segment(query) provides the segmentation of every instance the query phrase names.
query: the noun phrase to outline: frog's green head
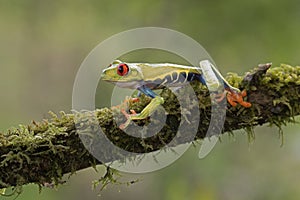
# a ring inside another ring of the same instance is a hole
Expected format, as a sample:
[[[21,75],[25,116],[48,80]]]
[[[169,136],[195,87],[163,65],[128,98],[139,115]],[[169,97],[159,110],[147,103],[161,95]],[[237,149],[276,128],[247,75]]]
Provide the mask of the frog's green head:
[[[143,75],[141,70],[139,66],[138,66],[134,63],[128,63],[122,62],[118,60],[115,60],[109,67],[103,70],[101,76],[101,80],[104,80],[110,82],[120,82],[118,83],[127,82],[138,82],[143,80]]]

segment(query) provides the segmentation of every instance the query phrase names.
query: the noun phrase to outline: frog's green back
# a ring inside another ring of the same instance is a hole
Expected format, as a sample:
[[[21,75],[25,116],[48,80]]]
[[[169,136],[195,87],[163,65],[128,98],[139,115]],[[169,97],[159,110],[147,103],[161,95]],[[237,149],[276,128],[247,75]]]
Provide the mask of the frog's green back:
[[[200,68],[196,67],[186,66],[174,64],[166,63],[161,64],[157,64],[139,63],[141,64],[136,64],[136,66],[140,67],[144,77],[144,81],[152,81],[158,79],[162,79],[162,80],[169,76],[174,78],[174,76],[180,76],[178,75],[184,73],[187,74],[192,73],[197,74],[201,74],[201,72]]]

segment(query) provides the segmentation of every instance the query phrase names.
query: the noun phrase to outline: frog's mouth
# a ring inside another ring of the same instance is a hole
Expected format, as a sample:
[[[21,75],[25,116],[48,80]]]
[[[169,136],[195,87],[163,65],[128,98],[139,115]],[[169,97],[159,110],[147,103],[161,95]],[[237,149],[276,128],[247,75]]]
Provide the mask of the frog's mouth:
[[[118,81],[108,80],[104,80],[106,81],[114,84],[118,86],[118,87],[125,88],[136,89],[141,86],[143,85],[142,81]]]

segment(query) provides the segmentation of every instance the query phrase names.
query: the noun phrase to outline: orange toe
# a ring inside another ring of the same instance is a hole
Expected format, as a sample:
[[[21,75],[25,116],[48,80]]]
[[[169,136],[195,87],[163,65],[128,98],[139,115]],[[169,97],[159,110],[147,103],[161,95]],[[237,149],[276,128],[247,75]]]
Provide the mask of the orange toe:
[[[228,91],[227,98],[228,101],[230,105],[232,105],[234,107],[238,104],[242,105],[244,107],[251,107],[252,104],[248,102],[244,101],[243,97],[247,96],[246,90],[241,91],[243,92]]]
[[[122,124],[118,127],[122,130],[124,130],[126,128],[126,124],[124,123],[125,124]]]
[[[227,100],[231,106],[235,107],[236,105],[237,107],[237,104],[234,100],[231,95],[227,95]]]
[[[246,89],[245,91],[244,89],[241,93],[242,98],[243,97],[246,97],[247,95]]]
[[[139,102],[139,98],[131,98],[130,101],[133,102]]]
[[[242,106],[248,108],[252,106],[252,104],[248,102],[243,101],[243,102],[240,103]]]
[[[121,109],[122,114],[128,119],[130,117],[130,113],[129,115],[125,110],[126,109]]]
[[[135,110],[131,109],[130,111],[132,115],[136,115],[137,114]]]

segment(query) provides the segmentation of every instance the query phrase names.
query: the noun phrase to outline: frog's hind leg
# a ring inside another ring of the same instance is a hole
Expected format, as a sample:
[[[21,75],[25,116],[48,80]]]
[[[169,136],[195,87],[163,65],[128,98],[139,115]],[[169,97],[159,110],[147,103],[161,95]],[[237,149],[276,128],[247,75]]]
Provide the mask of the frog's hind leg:
[[[234,87],[229,84],[226,80],[216,68],[214,65],[207,60],[207,61],[200,62],[200,66],[202,63],[207,65],[208,63],[210,65],[214,73],[217,77],[217,78],[223,82],[226,96],[229,103],[231,105],[234,107],[238,104],[242,105],[244,107],[251,107],[251,103],[244,101],[243,97],[247,96],[247,94],[245,90],[241,92],[239,89]],[[221,100],[223,99],[221,98],[220,98]]]

